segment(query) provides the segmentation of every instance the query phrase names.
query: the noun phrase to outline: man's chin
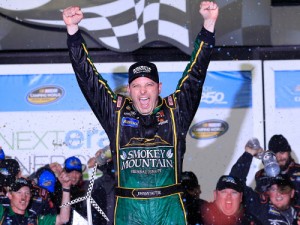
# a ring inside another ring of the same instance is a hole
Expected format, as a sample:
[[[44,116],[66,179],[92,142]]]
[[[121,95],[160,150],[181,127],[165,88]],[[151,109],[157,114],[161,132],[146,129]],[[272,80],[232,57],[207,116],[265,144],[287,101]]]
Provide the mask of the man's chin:
[[[281,211],[287,210],[289,207],[288,205],[283,205],[277,206],[275,205],[276,208]]]
[[[151,110],[149,109],[138,108],[140,109],[138,110],[141,115],[147,115],[151,114]]]
[[[279,166],[281,170],[282,171],[286,171],[284,170],[288,169],[290,162],[291,161],[283,161],[285,162],[281,162],[280,161]]]

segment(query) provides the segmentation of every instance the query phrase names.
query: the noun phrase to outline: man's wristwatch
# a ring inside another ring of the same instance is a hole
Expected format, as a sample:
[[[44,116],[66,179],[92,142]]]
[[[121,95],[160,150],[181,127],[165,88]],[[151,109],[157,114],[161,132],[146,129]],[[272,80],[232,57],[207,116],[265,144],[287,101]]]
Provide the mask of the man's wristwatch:
[[[70,192],[70,189],[66,188],[62,188],[63,192]]]

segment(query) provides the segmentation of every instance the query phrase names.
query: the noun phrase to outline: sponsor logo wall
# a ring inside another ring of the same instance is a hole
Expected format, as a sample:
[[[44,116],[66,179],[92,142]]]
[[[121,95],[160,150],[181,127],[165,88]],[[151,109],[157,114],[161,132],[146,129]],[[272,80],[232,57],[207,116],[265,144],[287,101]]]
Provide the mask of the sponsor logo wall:
[[[85,165],[89,158],[93,156],[98,149],[107,146],[109,142],[105,133],[90,109],[77,84],[71,65],[67,64],[35,64],[33,65],[1,65],[0,79],[2,86],[0,93],[1,102],[0,113],[0,144],[8,156],[15,158],[20,162],[24,174],[30,174],[40,167],[51,162],[63,163],[66,157],[77,155]],[[246,142],[253,136],[258,137],[264,147],[263,97],[262,88],[262,65],[260,61],[228,61],[224,62],[211,62],[205,83],[200,107],[187,135],[187,149],[184,160],[184,170],[194,171],[198,177],[203,191],[202,198],[210,199],[217,180],[222,174],[227,174],[233,164],[242,153]],[[113,90],[119,93],[126,94],[127,70],[131,63],[106,63],[101,65],[96,63],[96,66]],[[157,64],[163,86],[162,97],[166,96],[174,91],[187,62],[158,62]],[[254,173],[261,166],[261,162],[255,158],[247,181],[252,185]]]

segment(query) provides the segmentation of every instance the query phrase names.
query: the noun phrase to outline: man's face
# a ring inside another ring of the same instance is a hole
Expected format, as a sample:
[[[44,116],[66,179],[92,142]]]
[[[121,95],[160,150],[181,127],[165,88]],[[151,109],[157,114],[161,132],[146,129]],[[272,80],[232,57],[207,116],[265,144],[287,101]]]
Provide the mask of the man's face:
[[[81,179],[82,177],[82,173],[78,171],[74,171],[76,170],[73,171],[68,173],[68,174],[70,178],[72,186],[73,185],[77,185]]]
[[[286,168],[288,166],[290,159],[289,161],[290,157],[290,153],[288,152],[280,152],[276,153],[276,158],[280,167],[282,168]]]
[[[197,185],[199,186],[192,188],[194,189],[188,190],[186,191],[195,199],[200,199],[201,189],[200,185]]]
[[[29,187],[25,186],[21,188],[16,192],[10,192],[8,193],[8,197],[10,200],[11,207],[14,212],[18,214],[24,215],[25,213],[25,211],[30,201],[31,196],[31,192]]]
[[[229,215],[234,215],[239,210],[241,202],[242,202],[242,193],[238,192],[235,190],[228,188],[227,189],[219,190],[214,191],[214,199],[215,203],[222,212],[226,215],[231,216]]]
[[[128,92],[130,97],[132,98],[133,104],[139,113],[143,115],[147,115],[151,114],[155,107],[157,106],[158,102],[158,97],[161,91],[161,83],[157,83],[150,79],[146,77],[139,77],[135,79],[128,85]]]
[[[56,175],[57,176],[59,176],[63,170],[62,166],[58,163],[56,162],[49,164],[50,168]]]
[[[282,187],[280,188],[277,184],[273,184],[268,190],[268,192],[270,199],[271,203],[278,209],[281,210],[285,210],[290,207],[291,200],[294,196],[294,189],[292,189],[288,186]]]

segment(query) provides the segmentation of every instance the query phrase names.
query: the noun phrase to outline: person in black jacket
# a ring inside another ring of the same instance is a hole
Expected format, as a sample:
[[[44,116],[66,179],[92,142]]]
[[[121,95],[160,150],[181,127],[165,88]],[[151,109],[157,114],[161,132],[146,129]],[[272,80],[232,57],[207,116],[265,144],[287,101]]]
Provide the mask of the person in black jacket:
[[[198,182],[197,176],[191,171],[184,171],[182,174],[182,182],[181,182],[183,189],[183,199],[186,209],[187,217],[187,221],[188,225],[192,225],[201,224],[201,206],[207,201],[200,198],[201,191],[201,187],[199,183]]]
[[[95,179],[93,188],[92,192],[92,196],[95,201],[106,215],[110,221],[106,221],[104,217],[100,214],[92,207],[93,225],[114,225],[114,216],[115,196],[114,198],[115,190],[115,177],[109,146],[105,147],[100,149],[96,152],[95,156],[90,158],[88,161],[88,168],[94,168],[97,162],[97,169],[101,171],[101,175]],[[105,160],[105,165],[102,164]]]

